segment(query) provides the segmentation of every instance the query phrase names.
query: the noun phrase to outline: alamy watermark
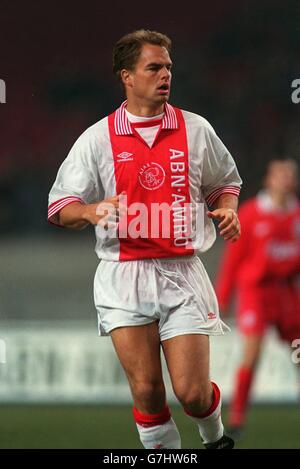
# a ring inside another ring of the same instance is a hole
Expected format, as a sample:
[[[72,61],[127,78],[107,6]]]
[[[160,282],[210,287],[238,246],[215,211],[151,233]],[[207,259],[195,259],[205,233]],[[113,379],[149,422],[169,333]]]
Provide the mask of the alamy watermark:
[[[6,344],[5,340],[1,339],[0,340],[0,364],[5,364],[6,362]]]
[[[6,104],[6,84],[4,80],[0,79],[0,103],[4,104],[5,102]]]
[[[96,230],[97,237],[101,239],[113,238],[126,239],[124,238],[138,239],[136,238],[168,239],[172,240],[174,247],[182,247],[189,248],[196,242],[197,246],[202,244],[204,240],[204,203],[186,203],[183,199],[176,199],[174,203],[170,204],[166,203],[151,203],[148,205],[138,202],[127,205],[127,195],[122,195],[119,199],[119,206],[117,207],[110,203],[103,202],[98,205],[96,214],[100,217]]]
[[[293,90],[291,95],[291,99],[294,104],[296,104],[300,103],[300,78],[298,79],[294,79],[291,84],[291,86]]]
[[[295,364],[300,364],[300,338],[297,339],[294,339],[291,344],[291,347],[296,349],[292,352],[291,356],[292,362]]]

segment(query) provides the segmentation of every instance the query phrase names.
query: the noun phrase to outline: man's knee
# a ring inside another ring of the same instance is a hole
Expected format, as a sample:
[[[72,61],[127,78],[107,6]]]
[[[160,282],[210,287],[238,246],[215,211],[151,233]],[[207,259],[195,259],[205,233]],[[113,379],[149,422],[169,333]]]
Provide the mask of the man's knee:
[[[145,411],[150,412],[159,412],[164,407],[165,403],[165,388],[163,382],[159,381],[138,381],[131,384],[134,399]]]
[[[183,407],[192,413],[199,414],[204,413],[210,406],[212,402],[212,388],[210,383],[206,383],[202,385],[180,385],[175,388],[174,392],[177,398]]]

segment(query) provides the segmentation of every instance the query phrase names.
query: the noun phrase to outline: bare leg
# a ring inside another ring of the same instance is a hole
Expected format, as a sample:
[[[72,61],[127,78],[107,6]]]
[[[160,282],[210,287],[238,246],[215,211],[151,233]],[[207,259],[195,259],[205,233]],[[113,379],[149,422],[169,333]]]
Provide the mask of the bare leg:
[[[160,356],[160,341],[157,323],[152,323],[148,325],[118,328],[112,331],[111,335],[115,349],[126,374],[131,390],[134,401],[134,417],[141,441],[145,449],[160,448],[177,449],[181,447],[181,443],[180,436],[174,421],[171,417],[170,411],[166,403],[166,395],[163,380]]]
[[[131,390],[135,405],[141,412],[150,413],[157,413],[163,410],[166,400],[165,387],[163,381],[160,354],[160,341],[157,322],[148,325],[117,328],[111,332],[111,336],[116,352],[127,377]]]
[[[182,405],[187,415],[197,424],[201,438],[207,448],[218,449],[229,449],[233,447],[233,441],[224,434],[224,429],[221,418],[221,398],[220,391],[216,384],[211,382],[209,376],[209,336],[198,334],[188,334],[179,336],[163,341],[163,348],[172,383],[173,389],[176,396]]]
[[[205,335],[195,334],[189,334],[175,337],[162,342],[163,349],[171,379],[174,392],[176,396],[185,409],[196,415],[201,415],[209,408],[212,402],[213,391],[209,376],[209,337]]]

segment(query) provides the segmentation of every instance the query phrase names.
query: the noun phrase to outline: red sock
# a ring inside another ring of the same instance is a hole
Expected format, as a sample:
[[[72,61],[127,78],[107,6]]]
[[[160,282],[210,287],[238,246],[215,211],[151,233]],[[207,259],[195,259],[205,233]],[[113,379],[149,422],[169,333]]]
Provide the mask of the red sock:
[[[160,413],[152,414],[145,414],[141,412],[135,407],[133,407],[133,414],[135,422],[140,425],[144,427],[149,427],[154,426],[161,425],[169,421],[171,418],[170,410],[168,406],[166,405],[164,409]]]
[[[235,389],[229,412],[229,426],[239,426],[243,425],[245,418],[246,411],[253,375],[253,369],[245,367],[240,367],[236,375]]]
[[[145,449],[159,449],[163,448],[168,449],[181,449],[181,441],[179,433],[175,423],[171,417],[170,410],[166,404],[165,407],[161,412],[154,414],[147,414],[140,412],[135,406],[133,409],[133,413],[140,439]]]

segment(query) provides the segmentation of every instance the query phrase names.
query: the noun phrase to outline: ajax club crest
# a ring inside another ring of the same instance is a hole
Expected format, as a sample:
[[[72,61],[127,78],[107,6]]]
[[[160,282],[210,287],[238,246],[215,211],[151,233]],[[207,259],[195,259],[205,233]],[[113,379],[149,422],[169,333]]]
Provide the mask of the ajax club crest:
[[[155,190],[161,187],[164,182],[165,178],[165,172],[161,165],[154,162],[143,165],[139,173],[139,182],[145,189],[150,190]]]

